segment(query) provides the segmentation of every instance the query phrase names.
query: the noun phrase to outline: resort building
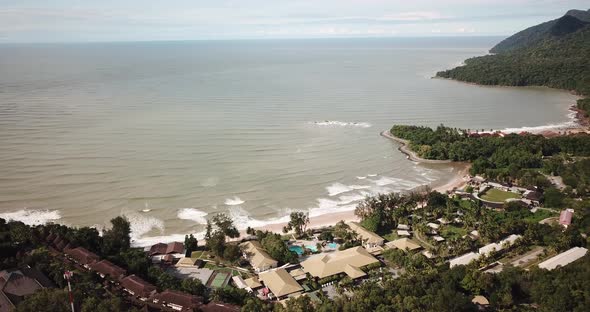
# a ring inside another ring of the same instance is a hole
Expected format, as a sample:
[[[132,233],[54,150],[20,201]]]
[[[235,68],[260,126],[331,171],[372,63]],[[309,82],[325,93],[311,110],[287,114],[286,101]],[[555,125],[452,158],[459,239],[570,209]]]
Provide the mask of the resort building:
[[[100,260],[99,256],[93,253],[82,247],[78,247],[73,249],[66,249],[64,252],[66,256],[78,264],[81,265],[87,269],[90,269],[90,265],[99,261]]]
[[[150,247],[147,254],[151,257],[153,262],[160,262],[166,258],[167,263],[171,260],[181,258],[185,256],[185,251],[184,244],[180,242],[172,242],[167,244],[161,243],[156,244]]]
[[[248,241],[240,245],[244,251],[244,258],[249,261],[250,264],[256,272],[262,272],[277,267],[278,261],[273,259],[263,248],[258,241]]]
[[[406,230],[406,231],[410,230],[410,226],[405,224],[398,224],[397,229],[400,230]]]
[[[280,269],[268,270],[259,274],[259,278],[270,291],[271,291],[275,298],[280,299],[288,295],[301,292],[304,290],[293,277],[283,268],[278,268]]]
[[[126,277],[121,280],[121,284],[126,291],[131,294],[139,298],[140,300],[145,301],[149,298],[156,294],[156,287],[153,285],[147,282],[135,275],[131,275]]]
[[[392,249],[396,249],[395,248],[406,251],[410,251],[422,248],[422,246],[421,246],[415,242],[407,238],[401,238],[396,240],[386,243],[386,246]]]
[[[410,232],[407,230],[397,230],[397,235],[400,236],[411,236]]]
[[[33,294],[40,289],[54,287],[53,283],[45,276],[40,272],[32,268],[24,268],[20,270],[6,270],[0,271],[0,312],[8,312],[15,311],[18,304],[28,296]]]
[[[517,235],[514,234],[510,235],[504,239],[496,243],[492,243],[484,246],[478,249],[479,254],[487,256],[493,251],[499,251],[514,244],[515,243],[517,239],[521,238],[521,235]]]
[[[177,311],[193,311],[201,305],[203,300],[200,297],[186,293],[178,291],[170,290],[166,290],[154,296],[154,302],[159,303],[163,305],[171,308]]]
[[[250,277],[252,278],[245,279],[244,282],[247,286],[248,287],[253,290],[263,287],[258,278],[259,277]]]
[[[440,227],[440,225],[435,223],[429,222],[431,223],[427,223],[427,226],[434,230],[438,230]]]
[[[101,261],[90,265],[90,269],[94,271],[98,274],[103,278],[108,277],[113,280],[117,281],[123,278],[126,274],[126,270],[114,264],[107,260],[103,260]]]
[[[552,270],[556,268],[565,266],[585,256],[588,251],[586,248],[580,247],[574,247],[547,260],[538,264],[539,268],[547,269],[548,270]]]
[[[573,216],[574,210],[572,209],[567,209],[560,212],[559,223],[560,224],[566,228],[571,224],[571,221]]]
[[[385,240],[377,234],[366,229],[356,222],[348,222],[350,229],[358,233],[363,242],[364,246],[368,248],[370,247],[381,246],[383,245]]]
[[[183,257],[174,265],[177,267],[194,267],[198,259],[196,259],[188,257]]]
[[[467,265],[473,261],[479,259],[481,256],[481,254],[472,252],[465,254],[456,258],[450,260],[450,266],[451,268],[455,266],[462,265]]]
[[[354,247],[342,251],[338,251],[328,254],[314,256],[301,263],[304,271],[315,277],[322,278],[345,272],[350,278],[354,279],[365,276],[366,274],[361,268],[370,264],[376,263],[380,262],[362,247]]]

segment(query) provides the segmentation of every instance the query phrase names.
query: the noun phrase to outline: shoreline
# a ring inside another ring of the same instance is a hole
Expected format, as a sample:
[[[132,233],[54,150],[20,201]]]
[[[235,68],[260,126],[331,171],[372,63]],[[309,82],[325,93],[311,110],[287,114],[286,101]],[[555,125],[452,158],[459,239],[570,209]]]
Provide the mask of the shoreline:
[[[454,162],[450,160],[437,160],[425,159],[418,156],[409,146],[409,141],[392,135],[389,131],[385,130],[380,133],[381,136],[390,139],[402,145],[398,149],[400,152],[406,155],[408,160],[421,163],[440,164],[448,164]]]

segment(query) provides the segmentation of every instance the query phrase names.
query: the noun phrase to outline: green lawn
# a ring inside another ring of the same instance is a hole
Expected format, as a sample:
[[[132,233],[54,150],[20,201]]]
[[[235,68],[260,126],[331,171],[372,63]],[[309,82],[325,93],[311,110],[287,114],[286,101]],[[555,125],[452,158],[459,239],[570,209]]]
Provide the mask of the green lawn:
[[[540,209],[530,216],[524,218],[525,221],[529,223],[537,223],[540,221],[550,217],[554,217],[558,216],[558,213],[556,212],[549,211]]]
[[[485,194],[481,196],[482,199],[493,202],[503,202],[507,200],[507,199],[516,198],[521,198],[521,195],[516,193],[503,191],[495,188],[492,188],[485,192]]]
[[[441,232],[441,236],[442,236],[447,239],[455,237],[462,237],[467,234],[467,230],[460,227],[450,225],[446,225],[442,228]]]

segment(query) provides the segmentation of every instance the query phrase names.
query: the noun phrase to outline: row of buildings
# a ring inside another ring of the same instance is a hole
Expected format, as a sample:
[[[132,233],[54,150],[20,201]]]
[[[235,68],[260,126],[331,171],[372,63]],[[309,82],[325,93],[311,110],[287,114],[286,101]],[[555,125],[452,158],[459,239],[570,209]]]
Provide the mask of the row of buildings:
[[[105,259],[101,259],[98,255],[82,247],[71,248],[71,245],[56,235],[50,234],[46,240],[52,247],[63,252],[66,257],[73,262],[82,267],[97,274],[102,278],[110,282],[112,285],[119,286],[127,293],[137,299],[152,305],[161,306],[163,310],[168,309],[178,311],[193,311],[197,309],[204,311],[238,311],[237,307],[215,303],[204,304],[203,298],[183,292],[167,289],[161,292],[157,292],[157,287],[134,274],[127,275],[127,270]],[[151,258],[158,257],[163,259],[167,256],[182,254],[184,247],[182,243],[177,242],[173,242],[168,244],[158,244],[153,246],[148,253]]]

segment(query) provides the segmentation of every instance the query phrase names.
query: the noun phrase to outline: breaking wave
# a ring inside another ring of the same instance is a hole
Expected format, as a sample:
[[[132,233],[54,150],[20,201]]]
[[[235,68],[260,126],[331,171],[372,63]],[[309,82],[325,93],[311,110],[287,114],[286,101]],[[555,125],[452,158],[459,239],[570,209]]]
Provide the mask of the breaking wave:
[[[0,213],[0,217],[8,221],[19,221],[32,226],[44,224],[50,222],[61,219],[61,215],[59,211],[55,210],[40,210],[25,209],[14,212],[6,213]]]
[[[332,121],[327,120],[323,121],[318,121],[310,122],[313,124],[318,126],[331,127],[350,127],[369,128],[373,126],[369,123],[365,122],[352,122],[336,121]]]
[[[224,201],[225,205],[231,206],[240,205],[245,203],[246,202],[236,196],[232,197],[234,198],[229,198]]]
[[[208,219],[204,218],[209,214],[207,213],[202,211],[194,208],[184,208],[179,210],[180,211],[176,214],[179,219],[188,220],[194,221],[199,224],[206,224]]]

